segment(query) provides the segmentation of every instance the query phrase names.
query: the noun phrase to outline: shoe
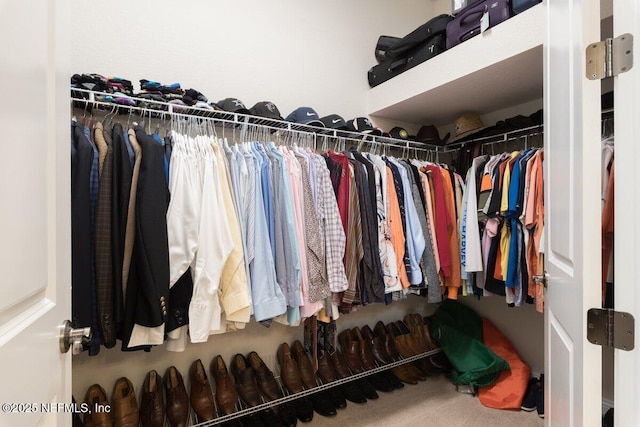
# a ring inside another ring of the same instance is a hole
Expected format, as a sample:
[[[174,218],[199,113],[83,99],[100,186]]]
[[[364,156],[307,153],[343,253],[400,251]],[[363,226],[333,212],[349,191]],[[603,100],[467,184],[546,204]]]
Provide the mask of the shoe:
[[[336,415],[337,411],[335,406],[331,401],[326,391],[321,391],[310,395],[310,399],[312,403],[314,411],[321,415],[325,417],[331,417]]]
[[[394,391],[395,387],[388,382],[385,377],[382,373],[376,373],[366,377],[367,381],[368,379],[375,389],[375,390],[387,393]]]
[[[190,383],[190,403],[196,414],[199,422],[214,420],[216,414],[215,403],[210,383],[207,377],[205,369],[200,359],[198,359],[192,363],[189,371]]]
[[[308,390],[316,387],[317,383],[315,373],[313,369],[313,366],[304,348],[299,340],[296,340],[291,348],[291,352],[296,362],[304,388]]]
[[[396,367],[392,370],[395,376],[405,383],[415,385],[418,381],[422,381],[426,380],[426,376],[416,367],[411,363],[407,363]],[[383,323],[380,320],[376,325],[374,331],[377,338],[383,340],[385,351],[388,354],[392,361],[397,361],[402,359],[402,358],[395,345],[394,339],[387,331]]]
[[[164,381],[166,396],[166,415],[169,422],[172,427],[185,427],[188,421],[190,409],[190,404],[182,376],[175,366],[171,366],[165,371]]]
[[[375,400],[379,398],[375,388],[370,381],[366,378],[361,378],[354,381],[354,382],[361,391],[364,396],[369,400]]]
[[[322,356],[318,358],[318,369],[317,373],[323,384],[327,384],[336,381],[336,374],[332,365],[328,352],[325,352]]]
[[[343,379],[349,377],[351,374],[347,366],[344,356],[339,350],[335,350],[332,354],[328,355],[337,379]],[[346,382],[343,387],[345,398],[351,402],[362,404],[367,402],[367,399],[360,388],[353,382]]]
[[[537,392],[539,388],[539,381],[535,378],[531,378],[527,386],[521,405],[521,409],[525,411],[530,412],[536,410],[536,398]]]
[[[364,339],[368,341],[371,352],[372,355],[377,362],[382,365],[394,362],[391,357],[385,348],[384,341],[380,338],[375,335],[368,325],[365,325],[361,330],[361,334]]]
[[[303,422],[309,422],[313,420],[314,409],[311,401],[308,396],[305,396],[294,400],[293,403],[295,409],[296,415],[299,420]]]
[[[536,394],[536,407],[538,415],[540,418],[544,418],[544,374],[542,374],[541,373],[539,383],[540,381],[539,388]]]
[[[343,409],[347,407],[347,403],[344,388],[341,384],[328,389],[326,392],[331,402],[336,409]]]
[[[241,399],[247,407],[252,407],[260,405],[262,402],[261,396],[255,379],[254,370],[248,363],[244,356],[241,354],[236,354],[231,361],[230,368],[235,381],[236,389]]]
[[[210,369],[216,385],[216,392],[215,396],[218,407],[224,415],[228,415],[236,411],[237,393],[227,369],[226,365],[222,357],[218,355],[211,361]]]
[[[376,368],[374,357],[372,353],[369,340],[365,340],[363,336],[359,327],[354,327],[352,330],[352,336],[353,340],[359,344],[360,350],[360,357],[362,361],[363,368],[366,370],[370,370]]]
[[[353,374],[358,374],[364,371],[363,363],[361,357],[359,343],[354,340],[350,329],[346,329],[339,334],[338,339],[348,367]]]
[[[237,419],[242,423],[242,427],[266,427],[259,416],[259,415],[254,413],[249,415],[243,416]]]
[[[280,365],[280,370],[281,372],[280,377],[285,387],[289,392],[291,394],[299,393],[303,391],[303,387],[301,375],[296,361],[293,356],[287,342],[280,345],[277,354],[277,358]]]
[[[246,359],[248,364],[253,368],[255,381],[259,390],[266,400],[270,401],[285,397],[271,370],[265,364],[257,353],[254,351],[248,354]],[[276,406],[277,415],[285,427],[296,427],[297,423],[297,417],[294,405],[290,401]]]
[[[384,378],[387,383],[395,389],[400,389],[404,387],[404,385],[402,381],[390,370],[386,370],[379,373]]]
[[[271,408],[266,409],[262,410],[257,414],[260,419],[265,427],[284,427],[284,426],[281,420]]]
[[[120,377],[115,383],[112,396],[113,404],[112,406],[114,414],[114,427],[138,427],[139,423],[139,416],[137,400],[135,394],[134,388],[130,380],[124,377]]]
[[[258,388],[267,400],[271,401],[283,397],[284,395],[273,374],[256,352],[252,352],[247,355],[247,360],[250,366],[253,368],[256,381]]]
[[[163,394],[163,381],[159,374],[154,369],[146,375],[141,396],[140,406],[139,411],[140,421],[143,427],[163,427],[165,419],[165,408]]]
[[[109,407],[109,405],[105,391],[99,384],[95,384],[90,386],[85,395],[85,401],[89,406],[91,412],[86,414],[84,418],[84,423],[86,427],[112,427],[113,423],[110,412],[102,411],[96,411],[96,408],[100,407],[105,408]]]
[[[394,323],[389,323],[387,326],[387,330],[390,335],[394,336],[395,344],[398,351],[404,358],[408,358],[414,356],[424,353],[414,338],[410,333],[403,321],[397,321]],[[431,365],[424,358],[413,361],[413,363],[425,376],[434,375]]]

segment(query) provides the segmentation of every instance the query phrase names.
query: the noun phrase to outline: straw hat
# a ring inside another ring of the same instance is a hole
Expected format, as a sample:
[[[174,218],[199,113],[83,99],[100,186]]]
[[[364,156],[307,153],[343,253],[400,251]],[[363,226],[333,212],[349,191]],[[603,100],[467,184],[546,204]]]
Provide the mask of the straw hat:
[[[478,132],[486,128],[482,121],[480,117],[477,113],[466,113],[461,116],[455,121],[455,137],[449,141],[454,142],[461,139]]]

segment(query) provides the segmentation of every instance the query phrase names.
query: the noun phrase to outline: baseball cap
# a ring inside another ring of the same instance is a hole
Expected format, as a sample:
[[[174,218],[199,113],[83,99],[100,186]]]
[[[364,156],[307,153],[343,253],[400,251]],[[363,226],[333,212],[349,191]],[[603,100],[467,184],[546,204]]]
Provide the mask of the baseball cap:
[[[321,118],[320,120],[324,125],[325,127],[333,129],[344,130],[348,129],[347,123],[345,121],[342,117],[336,114],[332,114]]]
[[[250,112],[246,107],[243,102],[236,98],[227,98],[220,101],[216,104],[223,110],[229,112],[243,114],[249,114]]]
[[[285,119],[285,121],[313,126],[324,127],[324,123],[320,121],[319,116],[315,110],[309,107],[299,107],[289,114]]]
[[[358,117],[351,120],[347,123],[348,129],[359,132],[365,134],[375,135],[379,136],[382,135],[382,131],[379,129],[374,127],[370,119],[366,117]]]
[[[408,139],[409,135],[409,133],[403,128],[397,126],[393,128],[389,131],[389,133],[391,138],[402,139]]]
[[[267,101],[262,101],[257,103],[249,110],[252,115],[272,119],[279,120],[283,120],[283,119],[278,109],[274,103]]]

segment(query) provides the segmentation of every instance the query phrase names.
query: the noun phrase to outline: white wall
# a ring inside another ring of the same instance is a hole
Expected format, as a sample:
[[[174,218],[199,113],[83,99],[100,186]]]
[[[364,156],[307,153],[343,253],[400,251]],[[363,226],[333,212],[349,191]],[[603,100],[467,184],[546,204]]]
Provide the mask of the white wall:
[[[383,0],[318,1],[274,0],[217,1],[197,0],[133,1],[115,0],[107,2],[89,1],[74,2],[74,14],[70,22],[74,34],[72,68],[77,73],[95,73],[119,76],[133,81],[137,91],[139,79],[144,78],[165,83],[180,82],[184,88],[196,88],[214,102],[227,97],[237,97],[249,107],[259,101],[269,100],[275,103],[284,117],[298,106],[311,106],[322,116],[337,113],[347,119],[365,115],[364,94],[368,87],[366,71],[375,64],[374,49],[379,35],[404,36],[431,17],[431,2],[423,0],[404,0],[396,3]]]

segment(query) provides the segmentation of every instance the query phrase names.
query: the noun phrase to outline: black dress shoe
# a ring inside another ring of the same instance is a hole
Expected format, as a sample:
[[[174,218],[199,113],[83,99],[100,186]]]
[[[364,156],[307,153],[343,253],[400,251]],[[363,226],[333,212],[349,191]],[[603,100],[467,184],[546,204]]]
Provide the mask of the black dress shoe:
[[[266,427],[284,427],[283,423],[273,410],[269,408],[263,410],[258,413],[259,417],[264,425]]]
[[[337,414],[336,408],[331,401],[328,394],[324,391],[323,391],[312,394],[310,397],[314,410],[319,414],[326,417],[331,417]]]
[[[381,374],[390,385],[394,387],[394,389],[400,389],[404,387],[404,383],[389,370],[386,371],[382,371]]]
[[[311,402],[308,397],[304,396],[293,401],[294,406],[296,414],[299,420],[303,422],[310,422],[313,418],[313,406]]]
[[[286,402],[281,404],[277,407],[277,411],[278,415],[282,422],[285,427],[297,427],[297,417],[295,407],[292,402]]]
[[[252,414],[250,415],[244,416],[240,418],[239,419],[244,427],[265,427],[265,425],[262,421],[258,414]]]
[[[361,378],[354,381],[355,383],[362,392],[366,399],[370,400],[374,400],[379,398],[378,394],[377,394],[376,390],[370,381],[366,378]]]
[[[367,402],[367,399],[361,389],[353,382],[348,382],[343,385],[344,394],[346,399],[351,402],[359,404],[363,404]]]
[[[331,401],[336,408],[337,409],[342,409],[346,408],[347,404],[344,391],[342,386],[335,386],[328,389],[327,392]]]
[[[395,387],[390,384],[381,373],[377,373],[367,377],[367,378],[373,386],[375,390],[387,393],[394,391]]]

